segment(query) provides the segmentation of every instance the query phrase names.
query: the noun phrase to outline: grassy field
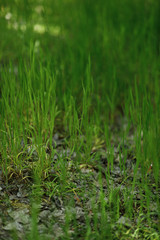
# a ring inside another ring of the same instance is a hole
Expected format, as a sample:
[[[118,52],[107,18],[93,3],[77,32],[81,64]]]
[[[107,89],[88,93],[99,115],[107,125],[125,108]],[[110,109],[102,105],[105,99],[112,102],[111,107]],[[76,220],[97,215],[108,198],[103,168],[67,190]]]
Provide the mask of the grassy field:
[[[23,0],[7,0],[0,4],[0,162],[0,239],[83,239],[87,240],[116,239],[159,239],[160,223],[159,224],[160,148],[160,22],[159,17],[160,5],[159,1],[145,0],[110,0],[106,1],[76,0]]]

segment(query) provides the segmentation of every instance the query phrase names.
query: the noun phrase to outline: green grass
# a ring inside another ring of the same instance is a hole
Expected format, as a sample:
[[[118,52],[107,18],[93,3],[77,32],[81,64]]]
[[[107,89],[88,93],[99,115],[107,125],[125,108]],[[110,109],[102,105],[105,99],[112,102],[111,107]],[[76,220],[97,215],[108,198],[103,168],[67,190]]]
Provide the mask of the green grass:
[[[91,196],[90,217],[87,207],[83,204],[85,211],[85,225],[82,230],[73,211],[69,207],[74,208],[74,201],[68,201],[68,208],[65,213],[65,224],[61,224],[64,234],[60,239],[158,239],[160,226],[152,221],[151,205],[155,202],[159,211],[159,199],[158,194],[160,181],[159,176],[160,144],[160,96],[159,43],[160,39],[159,30],[159,12],[160,6],[159,2],[141,0],[107,1],[63,1],[6,1],[0,7],[0,28],[3,34],[0,39],[0,159],[3,176],[2,180],[8,187],[14,179],[24,182],[29,180],[32,187],[31,197],[32,221],[30,233],[26,232],[26,239],[46,239],[38,232],[37,217],[40,212],[39,206],[45,195],[49,200],[55,196],[61,196],[66,199],[68,195],[83,198],[87,190],[91,189]],[[99,194],[93,183],[89,179],[93,172],[89,173],[88,186],[77,187],[73,179],[75,174],[80,181],[88,177],[80,171],[86,168],[99,170],[97,182],[99,186]],[[116,187],[113,179],[115,155],[114,150],[115,146],[118,150],[119,164],[122,176],[121,182]],[[52,143],[53,137],[57,132],[63,140],[63,149],[69,149],[69,154],[59,153]],[[134,221],[134,226],[117,225],[117,222],[122,215]],[[101,149],[107,149],[107,159],[106,172],[102,167],[100,161]],[[127,171],[126,163],[130,153],[134,166],[133,175]],[[106,193],[102,187],[105,178],[108,193],[106,201]],[[152,163],[153,167],[151,174],[147,174],[148,168]],[[51,234],[53,221],[48,229]],[[135,190],[140,198],[135,199]],[[57,153],[58,160],[52,160]],[[125,128],[122,123],[127,118]],[[76,153],[76,158],[72,157],[72,153]],[[126,188],[120,191],[124,184]],[[134,140],[129,139],[131,135]],[[121,124],[117,124],[121,119]]]

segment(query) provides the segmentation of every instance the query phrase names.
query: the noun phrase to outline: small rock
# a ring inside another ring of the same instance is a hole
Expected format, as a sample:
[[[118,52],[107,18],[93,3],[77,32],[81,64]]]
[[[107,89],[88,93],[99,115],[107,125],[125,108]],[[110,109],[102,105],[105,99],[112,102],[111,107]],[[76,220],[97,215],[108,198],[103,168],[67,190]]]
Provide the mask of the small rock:
[[[132,223],[130,219],[126,217],[122,216],[121,216],[117,222],[119,224],[120,224],[130,227],[132,226]]]
[[[21,232],[23,231],[23,227],[22,224],[21,224],[17,222],[12,222],[10,223],[9,223],[5,226],[2,228],[5,230],[15,230],[15,229]]]

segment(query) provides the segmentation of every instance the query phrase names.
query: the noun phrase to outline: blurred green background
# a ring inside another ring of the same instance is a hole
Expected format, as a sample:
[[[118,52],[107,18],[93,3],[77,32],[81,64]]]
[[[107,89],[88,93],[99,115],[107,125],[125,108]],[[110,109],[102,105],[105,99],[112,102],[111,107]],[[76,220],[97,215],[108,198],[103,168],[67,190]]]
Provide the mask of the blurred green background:
[[[159,19],[160,6],[160,2],[151,0],[101,0],[97,1],[89,0],[21,0],[6,0],[0,2],[0,60],[1,72],[3,66],[12,62],[14,63],[14,70],[16,73],[20,61],[30,62],[32,53],[34,51],[36,61],[40,60],[45,67],[48,63],[59,81],[57,91],[61,96],[68,91],[78,99],[81,97],[82,89],[82,81],[85,85],[88,60],[91,59],[91,73],[94,84],[94,93],[97,99],[101,102],[100,107],[103,111],[105,107],[115,109],[122,112],[126,101],[128,97],[128,89],[137,83],[140,99],[148,90],[151,95],[155,93],[155,79],[159,74],[160,18]],[[109,100],[110,104],[106,105]]]

